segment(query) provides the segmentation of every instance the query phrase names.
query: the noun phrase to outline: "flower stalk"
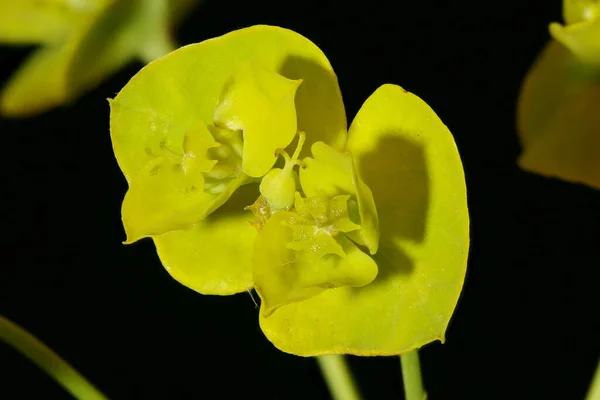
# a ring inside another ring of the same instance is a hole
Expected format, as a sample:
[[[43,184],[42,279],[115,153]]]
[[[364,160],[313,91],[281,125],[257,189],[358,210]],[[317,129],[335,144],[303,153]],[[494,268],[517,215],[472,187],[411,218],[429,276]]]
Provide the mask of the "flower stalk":
[[[422,380],[418,350],[415,349],[400,356],[403,381],[404,384],[405,400],[426,400],[427,396],[423,384]]]
[[[106,400],[107,398],[70,365],[51,349],[34,336],[13,322],[0,315],[0,341],[4,341],[26,357],[28,358],[51,377],[74,397],[77,399],[94,400]]]
[[[343,355],[318,356],[317,358],[319,366],[328,386],[330,392],[334,400],[361,400],[361,396],[353,379],[349,368]]]

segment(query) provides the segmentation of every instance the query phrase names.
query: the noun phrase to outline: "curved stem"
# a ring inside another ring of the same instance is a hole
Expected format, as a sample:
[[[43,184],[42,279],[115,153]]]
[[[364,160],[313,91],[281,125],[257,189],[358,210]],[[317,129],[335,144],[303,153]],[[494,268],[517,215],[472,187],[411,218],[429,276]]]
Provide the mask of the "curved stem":
[[[77,399],[94,400],[106,400],[107,398],[92,385],[69,364],[58,356],[55,352],[21,327],[11,321],[0,315],[0,341],[4,341],[29,359],[48,374],[65,389]]]
[[[418,350],[416,349],[400,356],[401,362],[402,375],[403,379],[405,396],[406,400],[425,400],[427,397],[423,386],[419,359]]]
[[[336,400],[360,400],[361,398],[348,366],[343,355],[333,355],[329,356],[323,356],[317,357],[318,362],[332,396]]]
[[[599,363],[597,367],[589,389],[586,398],[586,400],[600,400],[600,360]]]

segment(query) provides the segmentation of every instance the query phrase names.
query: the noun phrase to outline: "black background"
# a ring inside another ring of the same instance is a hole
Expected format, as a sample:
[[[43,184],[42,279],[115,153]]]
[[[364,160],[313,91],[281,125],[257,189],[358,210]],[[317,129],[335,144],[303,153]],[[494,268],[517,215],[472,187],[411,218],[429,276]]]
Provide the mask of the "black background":
[[[600,266],[600,191],[527,173],[514,164],[520,149],[515,130],[515,103],[522,78],[547,39],[547,23],[561,20],[560,0],[485,2],[416,1],[333,3],[321,1],[278,2],[209,0],[200,5],[178,33],[180,44],[193,43],[259,22],[293,29],[314,41],[328,56],[338,76],[350,122],[363,101],[382,83],[397,83],[428,102],[454,134],[466,170],[471,220],[471,252],[465,287],[447,333],[447,343],[432,343],[421,350],[422,371],[431,399],[583,399],[598,359],[600,331],[597,270]],[[329,396],[314,360],[280,353],[265,339],[258,326],[256,308],[247,293],[228,297],[200,296],[173,280],[160,264],[150,239],[125,247],[119,208],[127,186],[110,149],[108,97],[113,97],[142,65],[134,63],[70,106],[34,118],[18,120],[0,119],[1,228],[0,313],[20,324],[43,340],[112,398],[208,398],[325,399]],[[21,355],[0,344],[0,397],[10,399],[33,398],[68,398],[68,394]],[[399,399],[403,397],[398,358],[351,358],[351,364],[366,399]],[[30,50],[1,47],[0,56],[1,81],[14,71]]]

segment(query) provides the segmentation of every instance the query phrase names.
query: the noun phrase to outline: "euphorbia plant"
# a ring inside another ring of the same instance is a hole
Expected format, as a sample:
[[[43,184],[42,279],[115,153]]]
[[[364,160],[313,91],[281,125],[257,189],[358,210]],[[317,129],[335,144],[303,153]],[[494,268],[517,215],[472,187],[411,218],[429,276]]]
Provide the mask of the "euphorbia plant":
[[[566,26],[556,23],[550,24],[551,39],[537,59],[524,81],[519,100],[518,113],[518,129],[523,150],[518,164],[526,170],[579,183],[583,183],[595,188],[600,188],[600,97],[600,3],[596,0],[565,0],[563,11]]]
[[[262,301],[259,319],[264,334],[280,350],[302,356],[342,354],[369,355],[401,355],[435,340],[442,340],[463,285],[469,243],[466,192],[461,162],[451,133],[424,101],[396,85],[383,85],[367,99],[348,130],[338,81],[325,55],[311,41],[292,31],[272,26],[254,26],[179,49],[145,66],[111,102],[111,134],[115,155],[129,185],[121,210],[128,243],[152,237],[163,265],[176,280],[202,294],[228,295],[255,288]],[[418,362],[413,351],[407,360]]]
[[[72,101],[83,92],[95,86],[112,73],[134,59],[148,62],[167,53],[177,47],[173,42],[170,31],[192,7],[196,0],[30,0],[0,0],[0,43],[11,45],[40,45],[7,84],[0,95],[0,113],[6,116],[26,116],[36,114]]]

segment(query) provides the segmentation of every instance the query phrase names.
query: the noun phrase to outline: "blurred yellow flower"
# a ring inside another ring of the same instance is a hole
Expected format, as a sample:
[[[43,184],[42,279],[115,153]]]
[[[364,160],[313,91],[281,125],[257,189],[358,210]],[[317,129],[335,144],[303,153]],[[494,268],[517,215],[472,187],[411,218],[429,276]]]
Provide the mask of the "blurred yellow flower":
[[[566,26],[555,23],[550,24],[550,32],[553,38],[546,46],[527,75],[521,90],[518,107],[518,130],[522,147],[522,153],[518,161],[521,168],[541,174],[587,185],[600,189],[600,101],[600,2],[593,0],[565,0],[563,12]]]
[[[170,33],[173,27],[194,4],[194,0],[0,0],[0,43],[11,45],[40,45],[7,83],[0,94],[0,113],[6,116],[21,117],[40,113],[73,100],[83,92],[94,87],[109,75],[134,59],[148,62],[167,53],[175,48]]]

